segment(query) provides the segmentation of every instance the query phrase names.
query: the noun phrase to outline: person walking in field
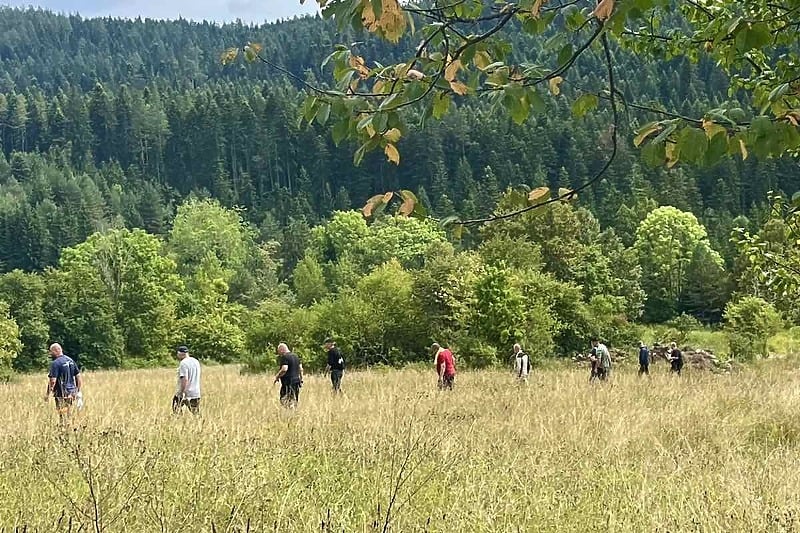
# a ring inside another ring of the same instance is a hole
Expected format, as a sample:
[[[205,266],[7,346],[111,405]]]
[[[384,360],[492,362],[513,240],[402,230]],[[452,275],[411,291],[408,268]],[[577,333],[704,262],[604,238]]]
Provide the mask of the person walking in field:
[[[275,377],[274,384],[281,383],[280,396],[280,401],[283,407],[288,408],[296,408],[299,402],[299,396],[303,381],[303,367],[298,356],[291,352],[286,343],[279,343],[277,350],[279,358],[279,369]]]
[[[341,381],[344,373],[345,365],[343,357],[334,340],[328,337],[325,342],[324,346],[327,353],[327,359],[326,372],[330,370],[330,375],[332,386],[333,393],[341,393]]]
[[[640,341],[639,346],[639,367],[638,376],[649,375],[650,353],[648,348],[643,341]]]
[[[612,367],[612,363],[609,351],[605,345],[596,338],[591,341],[593,347],[596,351],[597,367],[598,378],[602,381],[607,380],[610,376]]]
[[[531,370],[530,365],[530,357],[522,350],[521,345],[517,343],[513,347],[515,363],[515,378],[522,384],[527,384],[529,375]]]
[[[599,379],[599,375],[598,371],[599,363],[597,357],[597,352],[596,348],[592,348],[589,355],[589,360],[591,364],[590,375],[589,383],[591,383]]]
[[[178,347],[176,355],[179,361],[176,391],[172,403],[173,414],[180,414],[184,406],[188,407],[189,411],[194,415],[200,415],[201,384],[201,369],[199,361],[190,355],[188,347],[184,346]]]
[[[73,359],[63,353],[62,345],[54,342],[49,349],[49,354],[52,360],[49,367],[47,391],[44,400],[49,401],[50,396],[54,396],[56,409],[62,420],[71,413],[72,405],[82,400],[82,377],[79,369]]]
[[[438,376],[438,386],[440,390],[453,390],[456,370],[454,357],[450,349],[442,348],[438,343],[434,343],[431,347],[436,359],[436,369]]]
[[[671,372],[676,374],[680,377],[684,362],[682,352],[677,346],[675,342],[672,342],[670,346],[669,356],[669,360],[671,365]]]

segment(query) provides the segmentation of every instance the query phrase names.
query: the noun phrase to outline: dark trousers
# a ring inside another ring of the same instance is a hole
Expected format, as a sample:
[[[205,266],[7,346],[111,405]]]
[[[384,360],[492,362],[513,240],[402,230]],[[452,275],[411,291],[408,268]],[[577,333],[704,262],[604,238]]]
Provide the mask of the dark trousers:
[[[649,363],[640,363],[639,372],[638,370],[639,377],[643,374],[645,374],[649,376]]]
[[[331,378],[332,388],[334,392],[340,392],[341,385],[341,381],[343,376],[343,370],[331,370]]]
[[[680,376],[681,374],[682,369],[683,365],[683,361],[672,361],[671,364],[671,372],[676,374]]]
[[[455,375],[445,375],[440,381],[438,385],[440,390],[453,390],[454,384]]]
[[[188,407],[189,411],[194,415],[200,415],[199,407],[200,403],[200,398],[190,399],[183,398],[182,400],[178,395],[173,397],[172,404],[173,414],[179,414],[184,406]]]
[[[281,403],[284,407],[291,408],[296,407],[299,401],[299,397],[301,385],[300,382],[284,383],[282,381],[280,392],[280,399]]]

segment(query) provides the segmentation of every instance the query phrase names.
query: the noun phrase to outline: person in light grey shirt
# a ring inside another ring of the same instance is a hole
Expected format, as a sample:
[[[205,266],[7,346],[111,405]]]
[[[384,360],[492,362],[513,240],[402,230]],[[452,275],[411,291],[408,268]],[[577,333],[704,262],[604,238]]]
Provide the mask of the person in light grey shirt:
[[[172,404],[174,414],[180,414],[183,407],[187,406],[192,414],[196,415],[200,414],[199,408],[201,395],[200,381],[201,377],[201,368],[198,360],[191,356],[186,346],[180,346],[177,350],[177,357],[179,361],[176,391]]]

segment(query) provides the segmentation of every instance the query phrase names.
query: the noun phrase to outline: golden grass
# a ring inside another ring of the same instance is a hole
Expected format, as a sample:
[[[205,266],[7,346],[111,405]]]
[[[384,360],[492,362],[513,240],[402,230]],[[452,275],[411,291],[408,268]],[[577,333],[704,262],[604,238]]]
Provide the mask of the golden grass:
[[[298,412],[286,413],[278,407],[277,392],[268,376],[241,376],[234,367],[206,367],[202,419],[170,416],[173,370],[86,373],[86,408],[77,419],[78,428],[62,437],[53,405],[43,403],[44,377],[29,377],[0,389],[4,408],[0,417],[0,528],[29,527],[29,531],[66,531],[71,518],[74,529],[137,532],[171,531],[226,531],[260,531],[382,531],[388,503],[395,493],[390,531],[526,532],[531,531],[791,531],[800,528],[800,365],[793,359],[764,363],[731,375],[689,373],[679,380],[669,377],[663,365],[655,365],[652,379],[639,380],[631,369],[616,372],[613,383],[590,387],[586,370],[569,367],[541,372],[525,387],[516,386],[509,375],[495,372],[462,372],[453,393],[438,393],[432,371],[361,372],[345,375],[343,397],[332,398],[325,377],[307,378]],[[93,481],[86,483],[89,463]]]

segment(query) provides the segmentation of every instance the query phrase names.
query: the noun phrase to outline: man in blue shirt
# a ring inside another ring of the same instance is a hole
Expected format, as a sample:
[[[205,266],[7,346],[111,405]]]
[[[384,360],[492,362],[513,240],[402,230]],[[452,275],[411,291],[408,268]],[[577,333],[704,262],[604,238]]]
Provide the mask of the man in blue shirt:
[[[643,374],[649,375],[650,354],[648,348],[643,341],[640,341],[639,346],[639,377]]]
[[[55,343],[50,346],[49,352],[52,360],[49,368],[47,393],[44,401],[48,401],[51,394],[54,396],[57,410],[62,417],[69,412],[74,400],[78,397],[81,391],[82,381],[79,369],[74,361],[64,354],[60,344]]]

